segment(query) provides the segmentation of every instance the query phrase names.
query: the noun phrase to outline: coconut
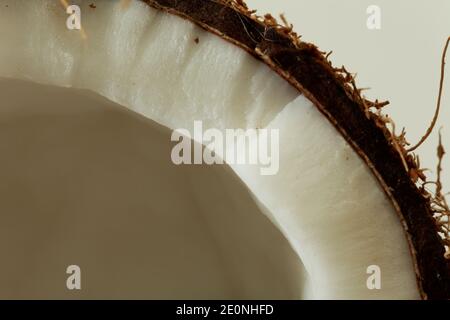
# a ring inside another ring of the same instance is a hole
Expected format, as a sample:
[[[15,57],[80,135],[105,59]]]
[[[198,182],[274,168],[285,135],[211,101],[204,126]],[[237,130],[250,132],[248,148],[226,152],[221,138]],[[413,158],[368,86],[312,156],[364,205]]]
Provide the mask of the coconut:
[[[33,240],[40,239],[48,260],[68,245],[98,278],[108,261],[115,261],[108,268],[125,280],[118,286],[131,294],[138,278],[148,280],[135,294],[144,297],[224,298],[259,297],[355,299],[372,298],[441,299],[450,297],[450,266],[444,257],[445,249],[434,215],[433,198],[415,183],[424,176],[413,155],[406,150],[406,142],[386,128],[388,120],[379,111],[386,103],[368,101],[361,96],[352,75],[343,68],[334,68],[326,55],[313,45],[302,41],[288,24],[281,25],[270,15],[259,17],[241,1],[181,0],[153,0],[122,2],[104,1],[78,2],[83,13],[82,32],[65,29],[66,13],[58,1],[1,1],[9,6],[0,12],[0,40],[5,44],[0,51],[0,76],[42,83],[57,90],[47,96],[65,94],[65,101],[77,100],[71,94],[80,89],[88,89],[151,120],[166,130],[193,129],[196,121],[201,120],[205,129],[214,128],[270,129],[279,131],[279,170],[273,175],[261,175],[260,165],[235,163],[213,168],[222,177],[219,184],[207,180],[214,173],[191,172],[191,198],[182,195],[187,185],[176,181],[187,174],[164,164],[163,158],[152,159],[150,172],[135,157],[125,162],[137,166],[148,176],[155,175],[155,186],[162,184],[163,176],[171,177],[171,185],[180,187],[173,197],[187,208],[171,207],[171,201],[157,201],[164,190],[144,185],[152,191],[154,206],[143,205],[133,223],[125,224],[132,203],[147,203],[143,194],[136,198],[123,188],[115,189],[111,198],[98,195],[99,186],[110,187],[113,181],[107,179],[114,167],[81,186],[93,192],[88,202],[92,208],[100,205],[101,218],[91,219],[93,212],[85,206],[77,212],[69,201],[52,208],[53,229],[64,228],[50,238],[61,243],[57,251],[46,240],[49,235],[41,225]],[[4,80],[3,102],[17,99],[7,95],[13,86],[27,87],[31,84]],[[112,287],[96,282],[89,297],[107,297]],[[123,235],[137,233],[140,237],[107,246],[117,235],[113,228],[122,228]],[[381,287],[367,285],[371,270],[381,270]],[[84,233],[92,240],[100,235],[106,242],[99,244],[78,244],[72,239],[81,239]],[[132,141],[130,132],[114,133],[113,124],[104,124],[118,140]],[[70,217],[80,214],[78,229],[91,231],[83,233],[67,225],[67,211]],[[157,261],[159,266],[147,274],[137,267],[139,261],[148,266]],[[24,224],[29,210],[12,205],[5,212],[21,212]],[[167,149],[163,142],[152,141],[148,147],[154,152]],[[69,253],[54,262],[54,272],[70,258]],[[191,282],[173,282],[173,274],[183,274],[178,279],[198,279]],[[117,246],[124,261],[110,258]],[[14,110],[26,109],[33,101],[23,101]],[[250,143],[237,148],[239,153],[250,152]],[[61,156],[61,163],[74,165],[78,157],[69,160]],[[93,235],[99,220],[108,226]],[[19,156],[17,144],[12,144],[9,154]],[[255,233],[269,235],[265,241],[257,242]],[[38,179],[25,179],[28,185],[39,186]],[[10,182],[19,174],[9,166]],[[17,216],[3,213],[16,226]],[[182,248],[191,259],[183,259],[177,248]],[[104,105],[92,97],[82,102]],[[54,176],[58,188],[68,183]],[[63,196],[43,196],[57,203]],[[80,166],[78,178],[89,175]],[[174,218],[186,228],[174,228]],[[59,107],[77,108],[66,102]],[[9,228],[4,231],[13,238],[14,232]],[[91,261],[101,251],[97,264]],[[98,164],[92,172],[103,172]],[[41,220],[37,215],[33,220],[38,226]],[[238,255],[230,248],[242,248]],[[32,90],[47,91],[39,85]],[[31,279],[23,288],[33,287]],[[74,126],[80,128],[86,125],[81,122]],[[125,179],[122,186],[133,184]],[[142,226],[152,226],[146,233]],[[116,129],[123,126],[115,120]],[[262,261],[271,261],[268,268]],[[124,145],[116,144],[118,152]],[[55,289],[50,295],[61,294]],[[241,267],[238,262],[247,257]],[[143,249],[151,242],[150,250]],[[178,213],[171,218],[170,211]]]

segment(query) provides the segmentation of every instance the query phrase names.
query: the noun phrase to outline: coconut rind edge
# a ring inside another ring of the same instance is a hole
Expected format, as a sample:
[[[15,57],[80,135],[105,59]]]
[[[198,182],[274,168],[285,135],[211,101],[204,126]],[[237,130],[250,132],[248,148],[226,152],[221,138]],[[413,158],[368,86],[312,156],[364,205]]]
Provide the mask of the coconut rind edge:
[[[388,103],[378,101],[372,102],[364,98],[355,83],[355,79],[344,67],[334,68],[327,53],[320,51],[315,45],[301,41],[300,37],[285,20],[283,25],[270,15],[260,16],[253,11],[241,0],[141,0],[156,9],[180,16],[238,46],[265,63],[309,99],[340,133],[369,167],[394,206],[405,232],[413,259],[419,292],[424,299],[450,299],[450,261],[444,258],[445,252],[445,243],[439,235],[440,230],[434,217],[435,210],[432,203],[440,200],[438,194],[432,194],[423,187],[417,185],[418,178],[426,183],[426,177],[419,166],[415,155],[407,151],[403,132],[399,137],[387,126],[392,120],[383,115],[379,110]]]

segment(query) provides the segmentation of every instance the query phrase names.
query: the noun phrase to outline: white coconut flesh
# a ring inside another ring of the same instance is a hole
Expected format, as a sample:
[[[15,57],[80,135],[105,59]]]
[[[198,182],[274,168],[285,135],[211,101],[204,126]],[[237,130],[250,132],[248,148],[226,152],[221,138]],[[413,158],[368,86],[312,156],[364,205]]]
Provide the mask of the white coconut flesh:
[[[392,204],[367,166],[314,105],[274,72],[241,49],[181,18],[159,12],[140,2],[95,1],[95,10],[89,7],[90,1],[73,1],[81,7],[83,32],[66,29],[67,14],[59,1],[0,0],[0,96],[2,103],[0,122],[0,226],[2,262],[0,266],[0,297],[173,298],[249,298],[362,299],[381,298],[416,299],[419,294],[411,256],[404,230]],[[174,165],[171,160],[171,130],[181,128],[192,129],[195,120],[202,120],[204,128],[262,128],[279,129],[280,161],[277,175],[262,176],[257,165]],[[75,293],[65,288],[65,268],[73,263],[83,270],[83,288]],[[369,290],[367,267],[377,265],[381,271],[381,289]]]

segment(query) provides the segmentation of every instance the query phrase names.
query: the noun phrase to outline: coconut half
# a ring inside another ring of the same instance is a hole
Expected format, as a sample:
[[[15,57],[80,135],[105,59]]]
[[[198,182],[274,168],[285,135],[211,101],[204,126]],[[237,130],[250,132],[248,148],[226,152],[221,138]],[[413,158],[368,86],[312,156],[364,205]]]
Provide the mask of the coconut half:
[[[1,146],[0,174],[2,182],[0,212],[3,256],[0,297],[180,298],[411,299],[446,299],[450,297],[450,266],[433,215],[430,199],[414,182],[410,172],[418,169],[387,129],[382,117],[373,111],[381,104],[366,102],[350,84],[352,80],[344,70],[335,70],[316,46],[299,41],[292,29],[278,25],[271,17],[257,18],[241,1],[201,0],[73,1],[82,11],[82,31],[66,29],[67,13],[60,1],[0,0],[0,48]],[[231,164],[220,166],[177,166],[170,161],[170,130],[185,128],[193,131],[194,122],[200,120],[205,128],[279,129],[279,172],[274,175],[260,175],[260,165]],[[85,274],[83,289],[75,294],[65,289],[65,266],[78,263]],[[381,288],[371,289],[367,282],[373,265],[381,269]],[[32,265],[35,272],[22,275]]]

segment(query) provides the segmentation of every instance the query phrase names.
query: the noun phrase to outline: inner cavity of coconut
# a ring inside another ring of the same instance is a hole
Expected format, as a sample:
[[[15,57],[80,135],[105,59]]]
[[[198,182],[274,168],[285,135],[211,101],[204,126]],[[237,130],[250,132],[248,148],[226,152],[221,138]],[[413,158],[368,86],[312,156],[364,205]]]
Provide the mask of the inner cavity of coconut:
[[[0,97],[3,102],[0,112],[0,199],[0,250],[2,257],[0,268],[0,298],[68,298],[74,295],[65,287],[66,267],[75,264],[82,269],[82,289],[78,295],[83,298],[250,299],[283,299],[306,298],[307,275],[300,260],[283,235],[260,210],[249,191],[231,169],[225,166],[177,166],[170,161],[171,142],[169,130],[95,94],[84,90],[59,88],[12,80],[0,80]]]

